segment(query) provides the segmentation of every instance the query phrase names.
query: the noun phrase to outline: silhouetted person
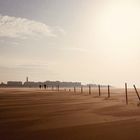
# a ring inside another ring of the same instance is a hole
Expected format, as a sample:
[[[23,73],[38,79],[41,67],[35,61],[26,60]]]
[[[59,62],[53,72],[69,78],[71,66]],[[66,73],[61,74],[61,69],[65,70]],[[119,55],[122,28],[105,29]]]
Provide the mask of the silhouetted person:
[[[47,85],[46,87],[46,83],[44,86],[44,89],[46,89]]]
[[[41,85],[39,85],[40,90],[41,89]]]

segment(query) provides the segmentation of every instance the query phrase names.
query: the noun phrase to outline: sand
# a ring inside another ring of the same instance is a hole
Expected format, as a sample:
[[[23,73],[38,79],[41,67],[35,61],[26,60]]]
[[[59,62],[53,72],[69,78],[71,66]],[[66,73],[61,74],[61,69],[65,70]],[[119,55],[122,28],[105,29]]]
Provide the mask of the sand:
[[[89,96],[87,88],[82,95],[80,92],[75,93],[66,91],[50,91],[36,89],[20,88],[15,88],[7,89],[1,88],[0,91],[0,140],[45,140],[43,139],[50,140],[94,140],[130,140],[134,139],[136,140],[140,139],[139,133],[140,129],[140,107],[136,105],[138,104],[138,99],[135,93],[134,89],[129,89],[128,97],[129,99],[129,103],[130,104],[126,105],[125,98],[125,94],[124,89],[111,89],[111,97],[109,100],[107,97],[107,90],[102,88],[101,93],[101,97],[98,96],[98,90],[96,89],[92,90],[92,94]]]

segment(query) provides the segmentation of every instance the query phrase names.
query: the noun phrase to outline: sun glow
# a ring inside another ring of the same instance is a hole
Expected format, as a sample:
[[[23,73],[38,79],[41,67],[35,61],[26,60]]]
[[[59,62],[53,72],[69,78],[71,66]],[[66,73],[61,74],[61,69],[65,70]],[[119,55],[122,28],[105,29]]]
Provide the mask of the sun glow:
[[[104,9],[103,10],[100,14],[99,19],[99,26],[100,35],[106,39],[107,40],[113,43],[114,45],[120,43],[118,44],[122,46],[139,45],[140,29],[140,9],[135,5],[131,3],[124,4],[118,5],[120,4],[114,4],[116,5],[110,7],[110,5]]]

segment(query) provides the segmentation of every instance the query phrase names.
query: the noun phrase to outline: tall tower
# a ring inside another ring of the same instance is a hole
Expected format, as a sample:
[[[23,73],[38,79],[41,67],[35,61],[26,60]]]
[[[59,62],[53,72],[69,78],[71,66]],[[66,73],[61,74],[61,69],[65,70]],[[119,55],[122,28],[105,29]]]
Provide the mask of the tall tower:
[[[28,77],[26,77],[26,82],[28,82]]]

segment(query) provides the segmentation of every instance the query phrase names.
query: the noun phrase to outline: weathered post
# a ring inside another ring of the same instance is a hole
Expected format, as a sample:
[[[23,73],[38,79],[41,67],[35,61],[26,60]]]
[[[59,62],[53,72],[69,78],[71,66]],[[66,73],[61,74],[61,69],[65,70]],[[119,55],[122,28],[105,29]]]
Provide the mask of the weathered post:
[[[81,86],[81,93],[83,93],[83,86]]]
[[[74,85],[74,93],[76,93],[76,87]]]
[[[53,92],[53,88],[54,88],[52,84],[52,90]]]
[[[99,96],[101,96],[100,85],[98,85],[99,92]]]
[[[59,84],[58,86],[58,93],[59,91]]]
[[[108,98],[110,98],[110,86],[108,84]]]
[[[125,83],[125,88],[126,100],[126,104],[128,104],[128,96],[127,87],[127,83]]]
[[[91,95],[91,85],[89,85],[89,95]]]
[[[138,98],[140,102],[140,97],[136,87],[137,86],[133,85],[136,93],[138,97]]]

